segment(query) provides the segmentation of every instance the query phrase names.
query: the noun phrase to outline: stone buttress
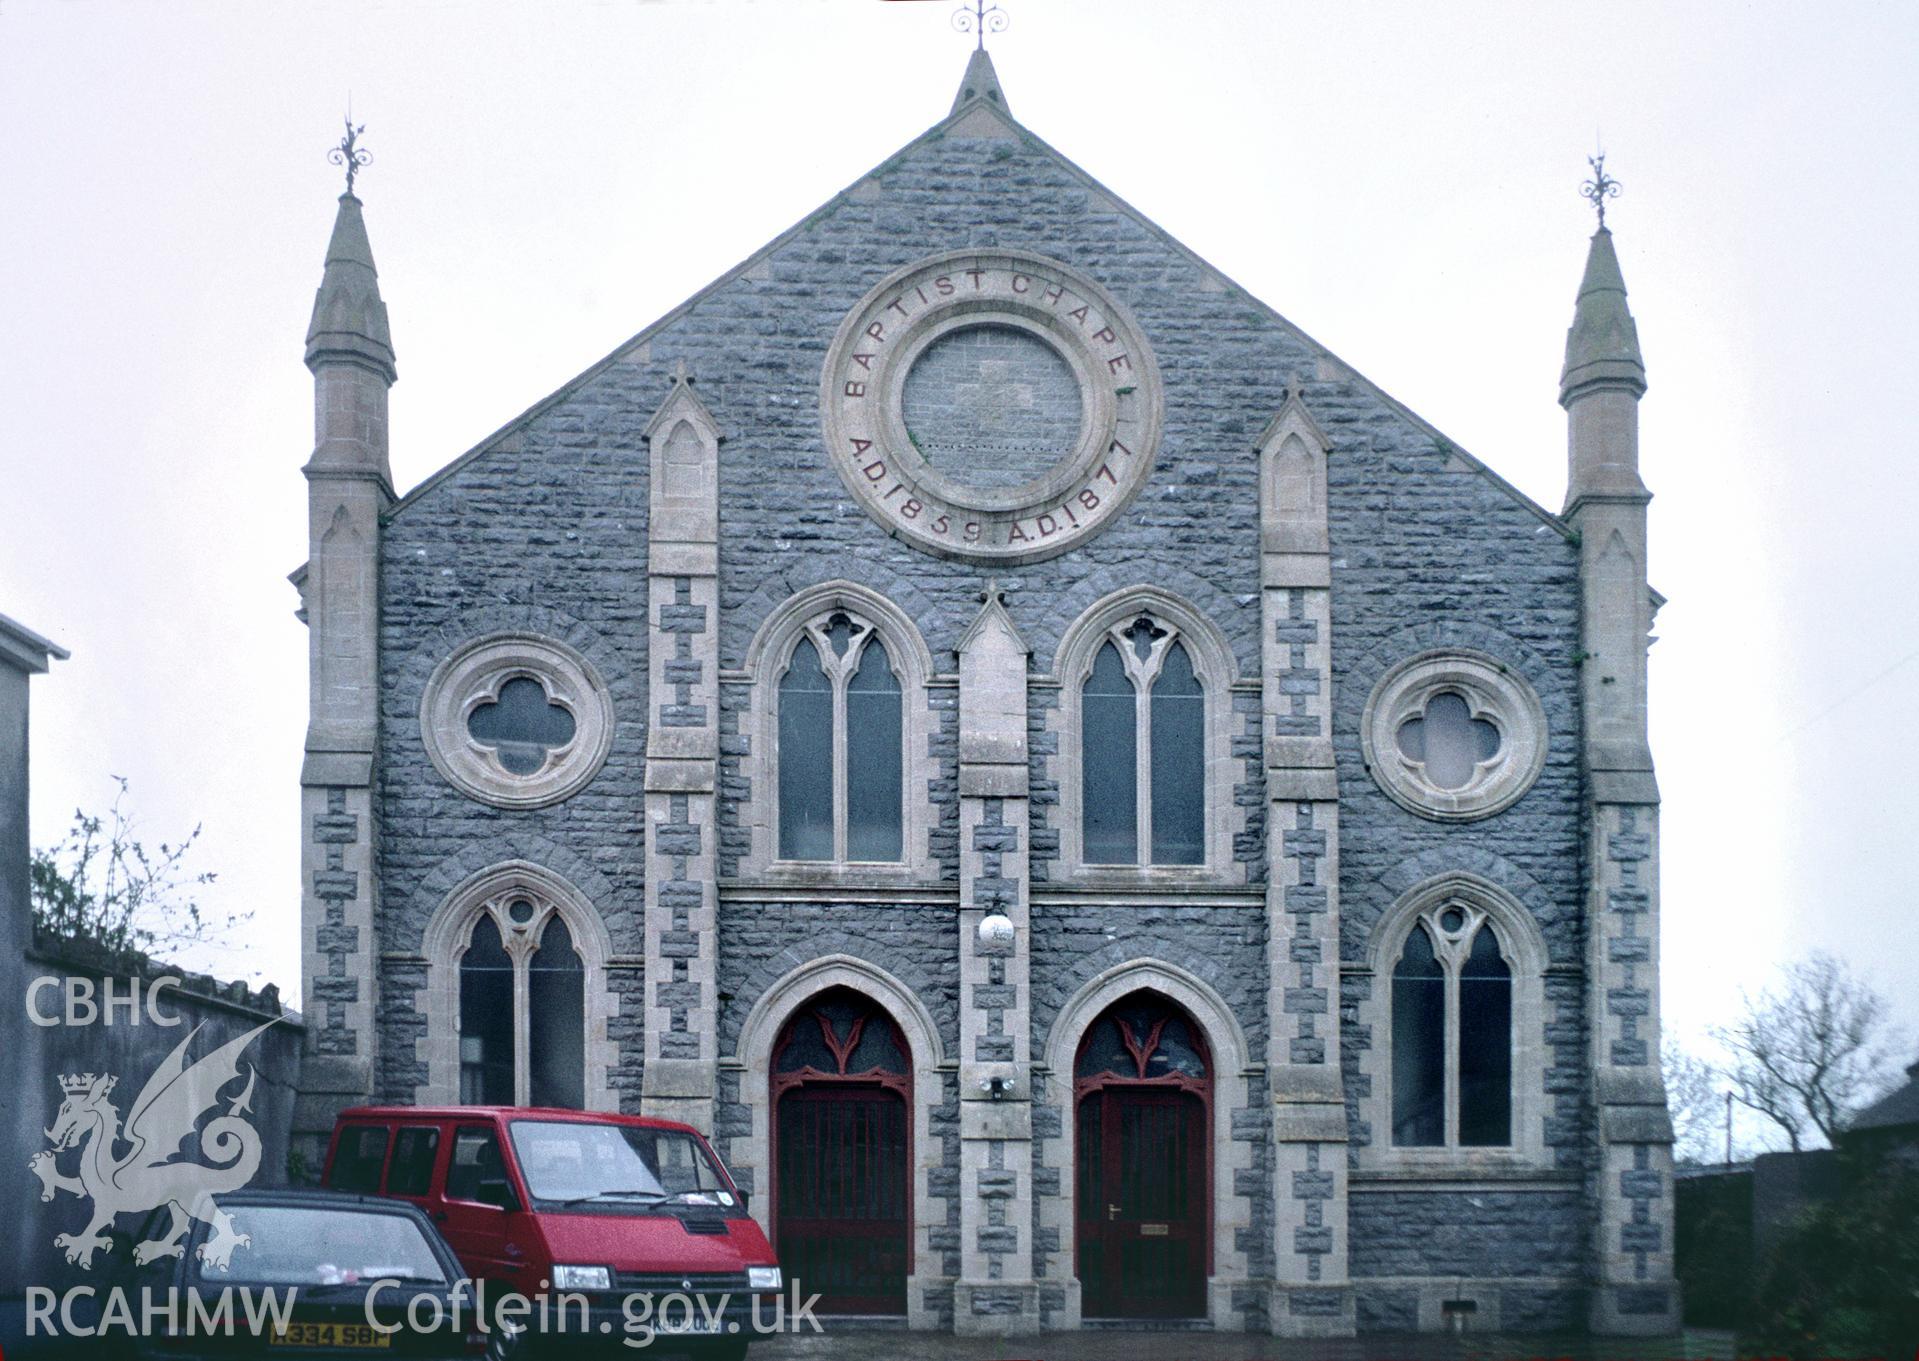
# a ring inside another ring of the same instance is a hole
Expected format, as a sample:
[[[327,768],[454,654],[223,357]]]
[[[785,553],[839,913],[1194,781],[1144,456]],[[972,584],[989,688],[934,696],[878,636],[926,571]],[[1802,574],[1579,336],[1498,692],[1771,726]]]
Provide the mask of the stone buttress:
[[[1348,1125],[1339,1048],[1338,800],[1331,722],[1333,696],[1326,438],[1296,394],[1290,395],[1260,437],[1262,693],[1267,800],[1268,1069],[1273,1104],[1275,1279],[1268,1320],[1274,1333],[1289,1336],[1350,1335],[1354,1330],[1354,1299],[1348,1275]]]
[[[1029,775],[1027,674],[1029,650],[1008,615],[998,588],[989,581],[980,613],[959,641],[960,951],[960,1277],[955,1286],[954,1327],[960,1333],[1007,1335],[1038,1332],[1041,1313],[1033,1269],[1033,1166],[1030,1033]],[[1012,941],[1002,948],[980,940],[980,922],[997,913],[1013,923]]]
[[[651,463],[648,551],[649,712],[644,819],[645,848],[644,944],[646,985],[643,1113],[683,1121],[712,1134],[717,1063],[717,822],[715,798],[718,761],[718,427],[683,370],[646,431]]]

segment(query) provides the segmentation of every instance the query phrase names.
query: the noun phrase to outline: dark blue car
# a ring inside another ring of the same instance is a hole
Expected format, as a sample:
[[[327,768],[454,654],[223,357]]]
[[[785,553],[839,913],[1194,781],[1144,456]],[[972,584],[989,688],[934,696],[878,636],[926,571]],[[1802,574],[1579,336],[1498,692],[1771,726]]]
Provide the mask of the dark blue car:
[[[171,1210],[160,1209],[133,1240],[115,1245],[117,1282],[135,1327],[119,1339],[108,1333],[100,1342],[125,1341],[125,1353],[149,1361],[231,1361],[253,1357],[300,1361],[354,1357],[417,1361],[475,1357],[488,1351],[456,1258],[426,1215],[411,1204],[390,1199],[297,1188],[232,1191],[215,1199],[231,1229],[225,1233],[196,1218],[179,1254],[137,1262],[136,1245],[166,1236]]]

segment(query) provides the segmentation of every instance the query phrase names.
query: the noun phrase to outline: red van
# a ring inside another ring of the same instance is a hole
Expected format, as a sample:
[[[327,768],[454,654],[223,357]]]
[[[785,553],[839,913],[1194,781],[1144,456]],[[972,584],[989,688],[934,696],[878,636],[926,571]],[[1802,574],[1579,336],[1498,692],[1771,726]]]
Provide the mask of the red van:
[[[561,1109],[473,1107],[359,1107],[338,1116],[322,1181],[330,1189],[398,1197],[420,1206],[436,1224],[468,1272],[492,1297],[477,1310],[486,1318],[508,1293],[527,1299],[585,1297],[586,1318],[577,1304],[532,1317],[527,1343],[561,1334],[568,1356],[599,1343],[630,1357],[634,1335],[716,1356],[741,1357],[756,1328],[772,1324],[783,1282],[774,1252],[747,1209],[747,1200],[702,1136],[690,1126],[658,1119]],[[489,1354],[503,1356],[515,1350],[495,1328]]]

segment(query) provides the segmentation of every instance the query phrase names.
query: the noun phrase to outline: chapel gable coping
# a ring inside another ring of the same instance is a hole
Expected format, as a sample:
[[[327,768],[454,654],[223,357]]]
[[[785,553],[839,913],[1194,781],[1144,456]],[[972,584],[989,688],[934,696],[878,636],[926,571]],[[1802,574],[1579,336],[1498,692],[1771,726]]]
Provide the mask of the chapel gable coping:
[[[629,358],[693,311],[698,305],[749,274],[824,217],[872,196],[875,181],[908,157],[942,140],[1015,141],[1053,161],[1092,192],[1184,259],[1223,292],[1229,292],[1298,339],[1320,359],[1329,361],[1382,405],[1441,444],[1466,467],[1568,540],[1574,536],[1569,523],[1531,498],[1344,361],[1269,304],[1228,277],[1011,115],[1004,100],[962,97],[951,113],[797,222],[572,379],[429,476],[399,499],[386,513],[387,520],[400,515],[470,463],[500,447],[538,417],[561,404],[618,363]],[[1664,601],[1654,592],[1655,608]]]

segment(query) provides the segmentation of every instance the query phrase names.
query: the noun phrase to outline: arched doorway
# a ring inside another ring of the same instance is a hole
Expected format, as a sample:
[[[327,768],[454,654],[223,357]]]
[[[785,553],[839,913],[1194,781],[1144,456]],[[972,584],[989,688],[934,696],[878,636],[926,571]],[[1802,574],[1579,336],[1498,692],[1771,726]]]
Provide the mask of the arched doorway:
[[[911,1239],[910,1122],[911,1060],[899,1027],[875,1002],[854,990],[838,988],[817,995],[790,1016],[775,1046],[770,1076],[773,1115],[774,1225],[778,1254],[788,1277],[821,1296],[820,1313],[905,1315]]]
[[[1082,1290],[1082,1315],[1091,1318],[1195,1318],[1207,1313],[1211,1202],[1209,1140],[1213,1065],[1200,1029],[1183,1010],[1158,993],[1141,991],[1120,1000],[1100,1015],[1082,1036],[1074,1067],[1076,1155],[1076,1262]]]

